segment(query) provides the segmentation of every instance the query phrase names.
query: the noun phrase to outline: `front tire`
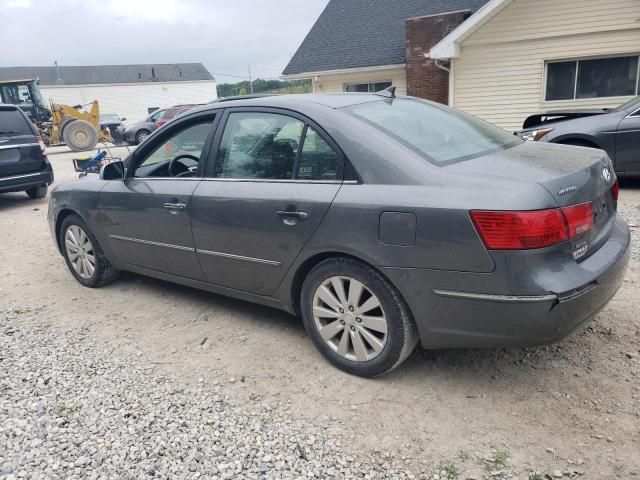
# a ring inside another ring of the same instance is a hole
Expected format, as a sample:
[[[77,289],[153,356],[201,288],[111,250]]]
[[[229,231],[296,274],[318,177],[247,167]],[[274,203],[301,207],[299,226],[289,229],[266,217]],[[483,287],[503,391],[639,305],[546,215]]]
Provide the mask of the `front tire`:
[[[108,261],[95,237],[81,218],[76,215],[69,215],[62,223],[59,240],[65,260],[70,271],[79,283],[90,288],[96,288],[111,282],[117,278],[119,273]]]
[[[29,198],[34,199],[38,199],[46,197],[48,189],[48,187],[45,183],[45,185],[41,185],[34,187],[31,188],[25,191]]]
[[[414,349],[418,341],[418,333],[410,311],[397,290],[376,270],[358,261],[346,258],[331,258],[320,263],[309,273],[302,286],[301,299],[301,313],[306,330],[317,348],[334,366],[348,373],[364,377],[375,377],[391,371],[403,362]]]

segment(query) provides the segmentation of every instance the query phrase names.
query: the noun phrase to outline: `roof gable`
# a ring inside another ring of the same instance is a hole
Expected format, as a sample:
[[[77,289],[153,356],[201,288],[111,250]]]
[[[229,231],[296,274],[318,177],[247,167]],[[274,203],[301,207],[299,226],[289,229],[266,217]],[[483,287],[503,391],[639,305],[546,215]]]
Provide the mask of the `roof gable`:
[[[495,16],[513,2],[513,0],[491,0],[455,29],[432,48],[427,56],[433,59],[445,59],[458,58],[460,55],[460,44],[463,42]]]
[[[410,18],[463,10],[477,10],[489,0],[398,0],[394,1],[382,0],[331,0],[314,25],[283,72],[287,75],[324,71],[405,64],[405,21]]]
[[[105,84],[163,82],[171,82],[209,80],[215,79],[201,63],[179,63],[177,64],[143,64],[121,65],[73,66],[50,66],[0,67],[0,80],[10,80],[40,78],[40,85],[82,85]]]

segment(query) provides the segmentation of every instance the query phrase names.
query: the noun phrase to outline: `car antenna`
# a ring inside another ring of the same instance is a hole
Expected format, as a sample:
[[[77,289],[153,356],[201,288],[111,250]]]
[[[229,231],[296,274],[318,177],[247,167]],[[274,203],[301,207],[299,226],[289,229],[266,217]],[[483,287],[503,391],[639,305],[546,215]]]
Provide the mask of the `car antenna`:
[[[381,96],[386,98],[395,99],[396,97],[395,92],[397,87],[392,85],[383,90],[373,93],[376,95]]]

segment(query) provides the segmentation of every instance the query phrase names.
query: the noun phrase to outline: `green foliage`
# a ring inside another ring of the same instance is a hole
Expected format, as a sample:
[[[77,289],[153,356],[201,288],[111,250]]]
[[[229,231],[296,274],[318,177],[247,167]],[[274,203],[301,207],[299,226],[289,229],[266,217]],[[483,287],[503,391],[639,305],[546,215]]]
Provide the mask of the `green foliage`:
[[[540,474],[536,472],[535,472],[528,474],[528,480],[544,480],[544,477]]]
[[[502,451],[498,451],[492,456],[494,457],[484,460],[485,466],[486,471],[492,471],[501,470],[507,467],[507,463],[509,458],[509,453]]]
[[[453,463],[450,462],[445,464],[440,467],[440,470],[445,472],[445,476],[446,480],[457,480],[460,474],[456,467]]]
[[[471,456],[468,452],[464,451],[460,451],[458,455],[458,459],[463,462],[464,462],[468,461],[471,457]]]
[[[311,81],[307,80],[287,81],[257,79],[253,81],[253,93],[279,93],[283,94],[294,93],[310,93],[312,89],[311,85]],[[246,95],[251,93],[251,86],[248,80],[232,84],[224,83],[217,86],[218,97],[222,98],[231,96],[242,95]]]

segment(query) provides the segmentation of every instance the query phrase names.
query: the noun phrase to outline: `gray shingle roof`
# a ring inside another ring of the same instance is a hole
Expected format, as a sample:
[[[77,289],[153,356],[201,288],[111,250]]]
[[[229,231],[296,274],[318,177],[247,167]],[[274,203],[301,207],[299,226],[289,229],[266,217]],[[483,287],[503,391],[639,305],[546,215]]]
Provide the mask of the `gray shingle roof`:
[[[405,63],[405,20],[409,18],[463,10],[477,10],[489,0],[331,0],[312,28],[284,71],[285,75],[331,70],[401,64]]]
[[[211,80],[215,79],[201,63],[181,63],[177,64],[153,64],[119,65],[77,66],[59,66],[56,71],[56,66],[12,67],[0,67],[0,81],[7,80],[16,80],[40,78],[40,85],[76,85],[155,82],[178,81]],[[155,81],[153,77],[152,68],[155,73]]]

